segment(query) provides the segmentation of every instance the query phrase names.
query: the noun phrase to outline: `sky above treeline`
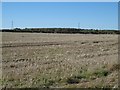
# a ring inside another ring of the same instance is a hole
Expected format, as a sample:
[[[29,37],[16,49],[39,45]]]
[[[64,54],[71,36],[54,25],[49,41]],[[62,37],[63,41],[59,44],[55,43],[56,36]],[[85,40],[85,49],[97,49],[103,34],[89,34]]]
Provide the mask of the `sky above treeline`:
[[[78,28],[78,23],[80,28],[86,29],[114,29],[114,30],[118,29],[118,3],[116,2],[3,2],[2,5],[2,28],[12,28],[12,20],[13,22],[13,27],[16,28]]]

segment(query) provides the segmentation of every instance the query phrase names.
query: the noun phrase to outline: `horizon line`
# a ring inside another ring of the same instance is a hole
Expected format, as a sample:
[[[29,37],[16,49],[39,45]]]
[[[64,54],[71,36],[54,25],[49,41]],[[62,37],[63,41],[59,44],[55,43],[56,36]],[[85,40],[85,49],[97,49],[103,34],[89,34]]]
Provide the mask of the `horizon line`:
[[[120,30],[118,29],[104,29],[92,28],[84,28],[72,27],[29,27],[23,28],[18,27],[14,28],[13,29],[11,28],[0,28],[3,29],[8,29],[12,30],[17,29],[49,29],[56,28],[59,29],[57,28],[66,29],[78,29],[91,30]]]

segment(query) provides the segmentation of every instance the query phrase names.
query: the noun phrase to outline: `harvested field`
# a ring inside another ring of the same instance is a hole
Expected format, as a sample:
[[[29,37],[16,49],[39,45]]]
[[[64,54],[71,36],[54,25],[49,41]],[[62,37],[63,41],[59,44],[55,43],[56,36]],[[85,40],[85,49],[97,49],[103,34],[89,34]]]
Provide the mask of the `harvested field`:
[[[118,71],[119,67],[118,60],[118,35],[111,35],[106,34],[102,35],[102,34],[97,35],[87,34],[60,34],[28,33],[15,33],[3,32],[2,35],[2,56],[3,54],[2,61],[2,77],[1,83],[3,87],[11,88],[9,87],[20,88],[30,87],[32,88],[36,87],[49,88],[100,88],[111,88],[117,85],[118,81]]]

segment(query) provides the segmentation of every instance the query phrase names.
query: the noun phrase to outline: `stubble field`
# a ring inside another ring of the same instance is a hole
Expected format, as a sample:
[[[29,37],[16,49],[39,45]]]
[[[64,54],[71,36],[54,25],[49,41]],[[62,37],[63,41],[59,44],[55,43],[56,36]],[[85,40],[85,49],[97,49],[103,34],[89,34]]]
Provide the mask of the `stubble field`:
[[[103,34],[105,35],[99,34],[101,35],[83,34],[57,34],[29,33],[13,33],[3,32],[2,35],[2,78],[1,83],[3,87],[7,87],[8,88],[12,87],[21,88],[29,87],[34,88],[34,87],[45,88],[103,88],[116,87],[118,82],[118,66],[119,68],[118,59],[118,35],[111,35]]]

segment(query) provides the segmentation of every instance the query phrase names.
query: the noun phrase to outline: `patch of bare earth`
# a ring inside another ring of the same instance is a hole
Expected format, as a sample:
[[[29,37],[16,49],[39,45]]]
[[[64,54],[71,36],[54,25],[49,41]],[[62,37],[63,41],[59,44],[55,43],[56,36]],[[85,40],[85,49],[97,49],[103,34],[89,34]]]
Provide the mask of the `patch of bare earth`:
[[[3,57],[2,62],[3,79],[1,81],[2,86],[5,87],[45,87],[53,88],[51,87],[66,88],[111,88],[118,84],[118,67],[119,69],[118,60],[118,36],[116,35],[94,35],[72,34],[51,34],[29,33],[8,33],[4,32],[3,34],[2,32],[3,43],[1,49],[2,47],[2,53]]]

